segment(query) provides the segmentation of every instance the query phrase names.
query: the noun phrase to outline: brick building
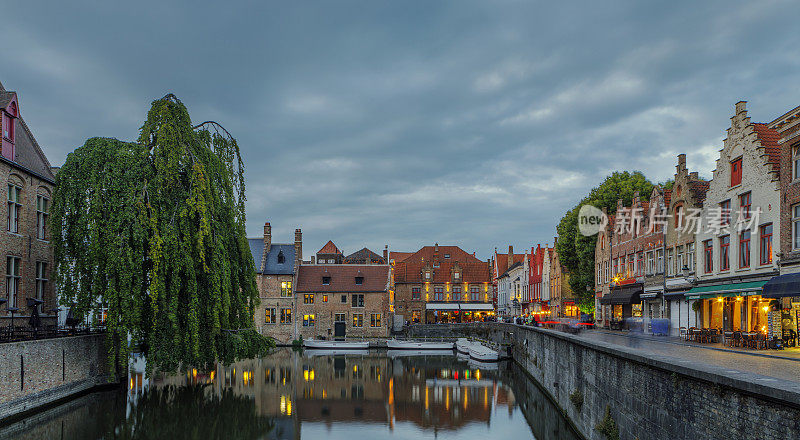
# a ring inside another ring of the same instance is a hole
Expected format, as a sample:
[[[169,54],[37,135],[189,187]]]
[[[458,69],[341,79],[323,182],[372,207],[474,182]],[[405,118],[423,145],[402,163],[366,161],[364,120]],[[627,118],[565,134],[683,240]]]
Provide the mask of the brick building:
[[[27,326],[32,309],[27,306],[27,298],[33,298],[43,301],[38,310],[45,324],[53,324],[57,316],[57,302],[54,286],[50,279],[50,272],[53,266],[53,251],[49,241],[48,216],[55,183],[54,170],[22,117],[19,99],[16,92],[6,90],[0,83],[0,125],[2,129],[0,163],[0,179],[3,185],[4,202],[2,208],[3,231],[0,235],[0,263],[3,275],[0,279],[0,325],[6,326],[13,313],[16,326]]]
[[[341,250],[330,240],[315,254],[316,258],[311,260],[312,263],[325,264],[344,264],[344,256]]]
[[[385,246],[382,256],[365,247],[358,251],[344,257],[344,264],[387,264],[388,256],[388,246]]]
[[[388,337],[391,324],[391,316],[389,312],[389,277],[390,269],[388,265],[315,264],[311,265],[304,264],[299,267],[295,289],[297,300],[297,320],[299,332],[305,339],[324,337]]]
[[[667,305],[671,322],[671,334],[677,334],[679,327],[687,327],[687,320],[690,313],[689,304],[684,297],[685,292],[690,289],[696,274],[696,265],[697,245],[695,241],[695,231],[686,227],[688,222],[686,218],[694,212],[701,212],[709,186],[709,182],[699,178],[698,172],[689,172],[686,163],[686,154],[679,154],[674,176],[672,195],[669,205],[668,216],[669,218],[665,237],[667,252],[675,256],[673,264],[668,264],[665,298]]]
[[[547,308],[543,306],[543,276],[544,262],[549,250],[548,246],[543,247],[538,243],[536,248],[531,247],[531,251],[526,260],[526,269],[528,277],[528,287],[524,298],[528,304],[526,313],[538,313],[546,310]]]
[[[569,271],[561,264],[559,255],[554,246],[551,258],[549,270],[549,281],[550,297],[548,301],[548,306],[551,311],[551,317],[575,317],[579,316],[579,312],[575,297],[569,284]],[[554,240],[554,245],[557,244],[557,236]]]
[[[779,245],[780,257],[779,261],[781,274],[800,273],[800,107],[797,107],[782,115],[769,124],[770,128],[777,132],[779,139],[781,168],[780,181],[780,236]]]
[[[256,280],[259,291],[260,305],[255,312],[255,325],[257,330],[264,335],[272,337],[280,344],[286,344],[297,338],[296,311],[296,299],[293,289],[296,273],[302,261],[302,233],[300,229],[295,230],[294,243],[272,243],[271,223],[265,222],[263,237],[247,239],[249,244],[256,268]]]
[[[611,240],[611,269],[612,277],[609,287],[609,292],[600,298],[601,312],[604,322],[619,321],[626,318],[661,317],[660,296],[663,291],[665,258],[664,237],[665,228],[663,214],[668,203],[669,193],[656,186],[650,194],[650,201],[643,200],[638,191],[634,192],[631,207],[624,206],[622,200],[618,200]]]
[[[595,279],[595,318],[598,324],[602,326],[607,326],[610,319],[609,315],[602,312],[610,310],[610,308],[602,308],[599,299],[610,294],[611,287],[611,283],[613,276],[611,262],[611,249],[614,226],[614,216],[608,216],[607,224],[602,230],[598,232],[594,257],[596,274]],[[603,207],[603,213],[607,215],[607,210]]]
[[[390,254],[390,261],[394,261],[392,272],[393,302],[395,313],[399,319],[414,323],[459,322],[483,320],[495,314],[490,290],[491,276],[490,262],[481,260],[456,246],[441,246],[437,243],[433,246],[426,246],[411,254],[394,253]]]

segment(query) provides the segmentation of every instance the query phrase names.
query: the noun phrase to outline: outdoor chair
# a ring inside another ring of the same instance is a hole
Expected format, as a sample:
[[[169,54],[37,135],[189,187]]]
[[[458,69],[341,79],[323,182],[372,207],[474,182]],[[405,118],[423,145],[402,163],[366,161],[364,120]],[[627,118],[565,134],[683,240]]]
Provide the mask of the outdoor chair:
[[[737,331],[733,333],[733,346],[736,347],[741,347],[742,345],[742,336],[741,332]]]
[[[686,341],[688,340],[688,331],[686,327],[680,327],[679,330],[679,336],[681,340]]]

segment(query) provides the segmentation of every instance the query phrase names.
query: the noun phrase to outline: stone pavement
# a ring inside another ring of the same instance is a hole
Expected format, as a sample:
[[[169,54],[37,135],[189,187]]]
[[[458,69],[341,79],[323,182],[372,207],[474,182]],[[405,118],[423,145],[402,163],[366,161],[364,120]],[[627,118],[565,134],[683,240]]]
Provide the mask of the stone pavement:
[[[668,356],[728,369],[732,373],[736,372],[751,373],[794,382],[800,384],[800,350],[793,349],[780,351],[772,350],[754,350],[723,348],[721,344],[700,344],[692,342],[683,341],[678,338],[652,336],[626,332],[615,332],[603,330],[584,330],[578,337],[589,340],[598,341],[636,349],[644,354],[652,354],[664,356]]]

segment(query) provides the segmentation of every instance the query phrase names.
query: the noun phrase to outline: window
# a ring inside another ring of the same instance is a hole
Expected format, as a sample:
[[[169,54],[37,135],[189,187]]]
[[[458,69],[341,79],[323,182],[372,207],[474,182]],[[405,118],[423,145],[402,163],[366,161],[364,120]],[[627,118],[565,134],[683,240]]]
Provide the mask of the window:
[[[740,157],[731,162],[730,186],[732,187],[740,184],[742,179],[742,158]]]
[[[414,323],[420,323],[421,321],[421,311],[419,310],[412,310],[412,317],[411,322]]]
[[[334,322],[346,322],[346,314],[344,313],[336,313],[334,316]]]
[[[285,257],[281,249],[277,257],[277,260],[278,264],[284,264],[285,262]]]
[[[314,304],[314,294],[304,294],[303,303],[306,304]]]
[[[363,314],[357,313],[358,314],[353,314],[353,327],[359,327],[357,328],[363,327]]]
[[[681,204],[677,204],[674,209],[674,225],[676,229],[681,229],[682,227],[684,215],[683,207]]]
[[[426,279],[430,279],[431,278],[431,274],[430,271],[426,271],[425,273],[425,277]]]
[[[629,254],[628,257],[628,276],[631,276],[635,274],[635,269],[634,254]]]
[[[792,205],[792,250],[800,250],[800,204]]]
[[[444,299],[443,287],[434,287],[434,301],[443,301]]]
[[[474,301],[480,301],[480,287],[478,286],[471,286],[470,289],[471,300]]]
[[[455,280],[459,280],[460,278],[460,272],[457,271],[453,273],[453,276]]]
[[[21,271],[20,267],[21,263],[21,258],[17,257],[8,256],[6,263],[6,295],[8,299],[7,307],[18,307],[17,298],[20,289]]]
[[[451,258],[450,257],[450,254],[444,254],[444,258],[447,259]]]
[[[688,243],[686,246],[686,265],[688,268],[690,272],[695,270],[694,269],[695,254],[694,247],[694,243]]]
[[[303,316],[303,326],[306,327],[314,327],[315,325],[315,315],[313,314],[307,314]]]
[[[731,203],[729,199],[720,203],[721,212],[720,217],[720,225],[727,225],[730,223]]]
[[[461,286],[452,286],[452,292],[451,299],[455,301],[456,301],[460,300],[461,292],[462,294]]]
[[[760,226],[760,264],[764,265],[772,263],[772,224],[771,223]]]
[[[647,256],[647,273],[652,275],[655,271],[655,265],[654,252],[652,251],[648,251]]]
[[[328,301],[328,295],[323,295],[322,298],[323,303],[327,303]]]
[[[46,271],[47,267],[47,263],[38,261],[36,263],[36,290],[35,294],[36,299],[43,300],[48,281]]]
[[[292,322],[292,309],[290,308],[283,308],[281,309],[280,322],[282,324],[288,324]]]
[[[683,252],[684,248],[683,246],[677,246],[676,249],[676,256],[677,254],[676,263],[677,265],[675,271],[676,274],[680,274],[682,271],[685,264],[684,260],[684,256]]]
[[[8,202],[7,225],[7,231],[14,233],[19,233],[19,224],[21,205],[21,196],[20,198],[21,188],[12,184],[8,184]]]
[[[355,284],[358,285],[363,285],[364,277],[357,276],[356,278],[355,276]]]
[[[663,273],[664,271],[664,256],[663,249],[658,249],[656,252],[656,268],[657,272],[655,273]]]
[[[346,304],[347,302],[347,295],[341,295],[341,302],[342,304]]]
[[[615,257],[612,262],[612,271],[615,277],[619,272],[618,267],[618,261]]]
[[[636,268],[636,272],[637,276],[639,276],[643,275],[644,271],[643,251],[641,251],[637,253]]]
[[[381,314],[371,314],[370,325],[372,327],[381,327]]]
[[[281,284],[280,296],[283,297],[291,297],[292,291],[292,281],[282,281]]]
[[[720,246],[720,271],[724,271],[730,268],[729,254],[730,236],[726,235],[719,238]]]
[[[353,294],[352,297],[352,307],[364,307],[364,295],[362,294]]]
[[[323,276],[322,279],[322,284],[325,285],[330,285],[331,277],[329,276]]]
[[[713,271],[713,245],[712,240],[705,240],[704,243],[704,272],[709,273]]]
[[[672,249],[668,249],[667,254],[667,260],[666,275],[671,276],[674,272],[674,250]]]
[[[747,193],[740,195],[740,206],[741,214],[745,220],[751,218],[751,192],[747,192]]]
[[[750,242],[751,234],[750,230],[746,230],[740,233],[739,242],[739,268],[745,268],[750,266]]]
[[[419,287],[412,287],[412,300],[420,300],[421,298],[421,288]]]
[[[276,309],[274,308],[266,308],[265,311],[265,323],[268,324],[272,324],[276,323]]]
[[[49,213],[49,199],[41,195],[37,195],[37,238],[43,240],[47,239],[46,230],[47,220]]]

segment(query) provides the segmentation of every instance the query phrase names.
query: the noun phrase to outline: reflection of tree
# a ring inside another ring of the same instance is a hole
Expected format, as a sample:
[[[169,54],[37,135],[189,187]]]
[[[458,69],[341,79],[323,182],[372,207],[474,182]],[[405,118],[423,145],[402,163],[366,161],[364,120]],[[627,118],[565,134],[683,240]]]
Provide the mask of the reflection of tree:
[[[172,440],[193,439],[260,439],[275,428],[273,418],[258,415],[253,401],[248,398],[234,395],[233,390],[225,389],[218,395],[206,392],[207,385],[189,385],[187,386],[168,386],[161,388],[152,388],[145,392],[131,411],[128,417],[116,426],[107,438],[124,439],[167,439]]]

